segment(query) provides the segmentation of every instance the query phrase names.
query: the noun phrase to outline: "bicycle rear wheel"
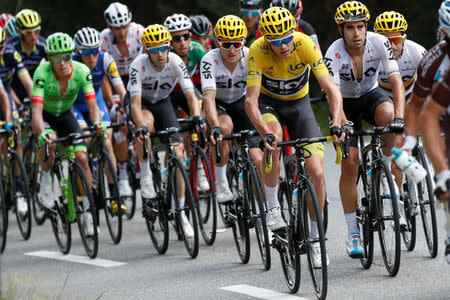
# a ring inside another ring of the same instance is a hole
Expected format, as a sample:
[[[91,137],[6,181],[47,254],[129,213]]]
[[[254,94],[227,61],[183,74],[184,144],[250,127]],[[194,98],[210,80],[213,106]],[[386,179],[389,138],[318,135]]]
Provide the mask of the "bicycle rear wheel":
[[[168,186],[170,188],[168,200],[174,198],[175,206],[175,221],[183,239],[186,248],[189,255],[193,258],[197,257],[199,249],[199,242],[197,218],[196,208],[194,202],[191,188],[189,184],[188,177],[184,166],[178,158],[173,159],[174,164],[170,167],[170,174]],[[180,206],[179,200],[180,198],[180,192],[177,188],[184,184],[185,200],[184,206]],[[183,220],[184,219],[189,222],[191,229],[188,226]]]
[[[423,148],[420,146],[418,146],[418,150],[416,158],[419,163],[424,167],[427,172],[427,174],[424,180],[417,184],[417,194],[419,207],[423,225],[424,233],[427,244],[428,251],[432,258],[435,258],[437,256],[438,248],[438,234],[436,217],[435,204],[435,197],[433,191],[433,183],[430,170]]]
[[[32,213],[31,212],[31,196],[29,190],[29,182],[25,167],[21,158],[15,152],[10,162],[11,170],[10,191],[11,203],[14,203],[16,208],[15,210],[16,218],[22,236],[24,240],[28,240],[31,234]],[[19,212],[17,203],[20,197],[26,204],[27,208],[27,212]]]
[[[413,251],[415,247],[416,241],[416,216],[414,212],[414,208],[415,204],[413,203],[418,203],[417,198],[417,193],[415,189],[415,185],[411,183],[405,175],[405,182],[403,185],[403,189],[404,193],[401,195],[403,199],[403,214],[407,223],[407,229],[401,232],[404,243],[408,251]]]
[[[256,235],[259,249],[261,256],[263,265],[266,270],[269,270],[271,266],[271,262],[270,243],[266,223],[265,205],[265,201],[264,194],[262,189],[260,180],[255,166],[253,164],[249,166],[247,174],[247,191],[248,203],[250,203],[251,209],[251,221],[254,225]]]
[[[299,184],[299,190],[301,194],[301,202],[299,208],[303,215],[302,219],[303,223],[303,228],[304,240],[306,243],[306,250],[309,270],[317,298],[320,299],[325,299],[327,294],[327,259],[325,243],[325,232],[323,226],[323,221],[317,197],[312,183],[310,179],[305,180]],[[313,214],[316,218],[318,233],[317,237],[310,237],[310,223],[312,220],[310,214]],[[312,247],[317,247],[317,244],[320,250],[320,266],[315,266]]]
[[[122,234],[122,203],[121,198],[119,195],[117,174],[110,156],[104,148],[103,150],[102,157],[99,162],[98,177],[98,182],[100,198],[104,203],[104,209],[106,221],[112,241],[116,244],[120,242]],[[112,186],[113,190],[110,190]]]
[[[394,186],[394,182],[390,171],[383,160],[379,160],[378,164],[373,173],[373,188],[372,192],[377,220],[377,224],[381,250],[385,266],[390,276],[395,276],[398,272],[400,264],[400,236],[399,217],[396,192]]]
[[[83,246],[87,254],[91,258],[96,258],[98,251],[98,238],[97,225],[98,223],[95,203],[89,183],[85,172],[81,165],[77,162],[73,162],[73,170],[70,174],[70,180],[73,193],[73,197],[75,204],[75,210],[77,217],[77,222]],[[92,220],[92,233],[88,229]],[[83,201],[88,201],[90,204],[83,204]],[[84,209],[85,206],[88,209]]]
[[[276,238],[273,241],[274,246],[279,252],[283,273],[287,285],[291,293],[295,293],[299,290],[301,277],[301,266],[298,230],[300,227],[300,221],[296,216],[297,211],[292,204],[292,196],[290,193],[288,185],[285,181],[280,181],[278,196],[283,218],[287,225],[287,230],[283,233],[276,232],[278,233],[280,239]]]
[[[5,248],[7,238],[8,218],[8,211],[3,190],[3,180],[0,179],[0,253],[4,253],[3,252]],[[0,163],[2,163],[1,160]]]
[[[214,242],[216,237],[217,223],[217,216],[215,188],[214,180],[210,163],[208,158],[204,152],[200,149],[198,149],[191,163],[191,186],[195,196],[197,215],[198,213],[199,226],[204,240],[207,245],[212,245]],[[210,189],[206,191],[199,191],[197,183],[197,172],[198,170],[196,162],[199,161],[203,166]]]

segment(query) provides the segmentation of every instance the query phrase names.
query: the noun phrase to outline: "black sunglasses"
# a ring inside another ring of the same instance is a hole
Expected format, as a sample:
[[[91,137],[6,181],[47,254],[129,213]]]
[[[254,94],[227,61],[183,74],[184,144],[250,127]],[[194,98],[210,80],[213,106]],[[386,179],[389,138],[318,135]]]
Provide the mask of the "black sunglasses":
[[[172,38],[174,42],[180,42],[181,40],[185,41],[190,39],[191,37],[190,33],[186,33],[186,34],[174,36]]]

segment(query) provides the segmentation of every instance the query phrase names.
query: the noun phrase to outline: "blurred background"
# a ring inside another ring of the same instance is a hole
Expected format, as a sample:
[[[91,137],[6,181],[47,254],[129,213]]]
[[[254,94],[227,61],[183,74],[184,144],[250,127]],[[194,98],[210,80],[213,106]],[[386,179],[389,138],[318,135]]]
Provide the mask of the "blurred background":
[[[115,1],[95,0],[0,0],[0,13],[5,12],[15,14],[24,7],[36,10],[42,16],[42,29],[41,34],[45,37],[54,32],[59,31],[66,32],[72,35],[79,29],[86,26],[93,27],[100,31],[105,27],[103,13],[107,6]],[[205,14],[213,24],[221,17],[227,14],[239,15],[239,0],[153,0],[149,1],[135,0],[118,0],[122,3],[128,5],[133,15],[133,21],[140,23],[145,27],[157,23],[162,24],[166,17],[174,13],[182,13],[186,15]],[[369,23],[369,30],[373,30],[373,24],[377,16],[385,11],[392,10],[398,11],[404,15],[409,25],[407,33],[408,38],[419,43],[427,49],[431,48],[436,42],[436,31],[438,24],[437,11],[442,1],[438,0],[415,1],[407,0],[362,0],[372,14]],[[312,25],[317,33],[322,51],[325,52],[331,43],[338,38],[336,25],[334,21],[334,16],[336,9],[345,0],[303,0],[303,11],[301,17]],[[314,109],[318,115],[322,128],[326,127],[326,120],[327,106],[323,103],[314,105]],[[312,78],[311,87],[311,96],[316,97],[320,95],[317,83]],[[269,7],[271,0],[264,0],[265,8]]]

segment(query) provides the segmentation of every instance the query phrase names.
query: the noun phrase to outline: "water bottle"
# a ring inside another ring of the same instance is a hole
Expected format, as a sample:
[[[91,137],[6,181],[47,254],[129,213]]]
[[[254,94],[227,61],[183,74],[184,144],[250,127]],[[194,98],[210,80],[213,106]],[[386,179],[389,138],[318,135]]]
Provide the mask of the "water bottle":
[[[404,150],[393,148],[392,151],[395,155],[394,160],[395,164],[405,173],[408,178],[415,183],[419,183],[421,181],[426,177],[427,173],[421,164],[418,163],[414,157],[408,155],[408,153]]]
[[[241,192],[242,191],[244,187],[243,180],[243,172],[240,172],[238,178],[239,176],[238,181],[238,188]]]
[[[292,201],[292,205],[294,209],[294,211],[297,209],[298,205],[298,188],[296,188],[293,190]]]

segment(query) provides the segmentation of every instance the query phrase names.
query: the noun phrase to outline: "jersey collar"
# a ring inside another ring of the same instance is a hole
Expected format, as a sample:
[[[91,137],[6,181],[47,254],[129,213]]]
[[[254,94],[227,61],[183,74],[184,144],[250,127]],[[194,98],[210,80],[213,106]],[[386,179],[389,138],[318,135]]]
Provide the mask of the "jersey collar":
[[[73,65],[71,64],[70,68],[70,72],[68,80],[70,80],[73,72]],[[55,77],[55,78],[58,82],[60,81],[55,72],[54,71],[53,67],[52,66],[52,71]]]
[[[23,44],[21,39],[19,39],[20,44],[22,52],[25,53],[26,53],[26,50]],[[34,45],[32,51],[32,52],[36,51],[37,47],[36,46],[38,45]]]

